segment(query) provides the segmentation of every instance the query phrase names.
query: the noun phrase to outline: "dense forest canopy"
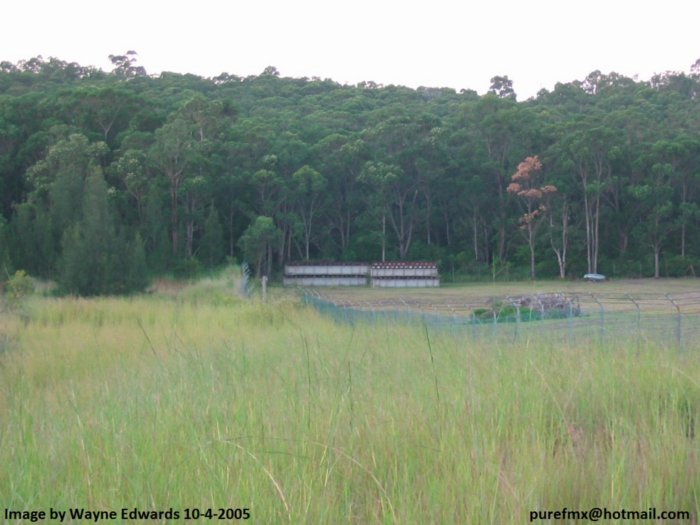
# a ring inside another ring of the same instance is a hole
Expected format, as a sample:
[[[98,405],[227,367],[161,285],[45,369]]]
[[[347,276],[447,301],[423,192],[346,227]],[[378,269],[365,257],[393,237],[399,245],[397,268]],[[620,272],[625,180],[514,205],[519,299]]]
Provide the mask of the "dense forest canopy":
[[[582,80],[561,85],[520,103],[507,76],[494,77],[488,94],[442,88],[410,88],[366,82],[353,86],[316,78],[282,78],[273,66],[252,78],[223,74],[213,78],[167,73],[150,77],[131,53],[110,57],[114,67],[111,73],[52,58],[0,63],[0,264],[5,275],[22,268],[37,276],[58,280],[66,291],[88,294],[124,292],[144,287],[147,275],[217,266],[228,257],[251,262],[259,273],[278,272],[285,261],[309,259],[356,260],[406,259],[439,261],[443,272],[486,277],[577,276],[586,271],[617,275],[689,275],[700,269],[700,72],[659,74],[647,82],[595,71]]]

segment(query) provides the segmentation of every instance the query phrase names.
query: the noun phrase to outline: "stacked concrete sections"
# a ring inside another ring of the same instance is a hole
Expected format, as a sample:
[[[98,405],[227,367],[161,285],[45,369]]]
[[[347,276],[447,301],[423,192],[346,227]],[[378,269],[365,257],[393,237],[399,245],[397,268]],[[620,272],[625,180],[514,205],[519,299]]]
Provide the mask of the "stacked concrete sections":
[[[296,263],[288,263],[285,267],[283,282],[285,286],[368,286],[369,263],[348,262],[344,263],[340,262],[317,263],[300,262]]]
[[[432,262],[380,262],[371,264],[370,271],[370,281],[372,287],[385,287],[396,288],[419,287],[439,287],[440,284],[438,271],[436,263]]]
[[[439,277],[436,262],[389,262],[365,263],[352,262],[338,263],[334,262],[320,263],[299,262],[286,264],[283,282],[285,286],[363,286],[400,288],[415,287],[439,287]]]

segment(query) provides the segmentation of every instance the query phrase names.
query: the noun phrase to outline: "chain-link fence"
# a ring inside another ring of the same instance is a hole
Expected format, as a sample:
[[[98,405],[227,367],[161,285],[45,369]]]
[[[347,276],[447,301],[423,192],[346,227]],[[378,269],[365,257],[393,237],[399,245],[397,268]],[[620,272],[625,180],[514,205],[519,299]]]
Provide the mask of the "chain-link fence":
[[[337,299],[330,294],[314,289],[304,289],[303,301],[339,322],[350,323],[395,323],[424,324],[432,328],[451,330],[457,335],[475,340],[510,341],[534,341],[541,340],[574,344],[617,343],[642,345],[650,342],[663,346],[683,349],[700,345],[700,292],[677,294],[567,293],[554,293],[461,300],[453,298],[439,301],[416,298],[379,298],[364,300]]]
[[[248,297],[251,295],[253,286],[251,276],[251,269],[247,262],[243,262],[241,266],[241,274],[240,291],[243,296]]]

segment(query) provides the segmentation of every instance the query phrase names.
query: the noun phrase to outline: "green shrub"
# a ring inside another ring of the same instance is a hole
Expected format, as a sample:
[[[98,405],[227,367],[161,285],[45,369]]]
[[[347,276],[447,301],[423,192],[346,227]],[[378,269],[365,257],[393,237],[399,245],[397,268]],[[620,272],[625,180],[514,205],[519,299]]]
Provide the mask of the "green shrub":
[[[193,279],[200,275],[202,271],[202,266],[198,259],[194,257],[180,260],[174,267],[173,272],[175,277],[181,279]]]
[[[35,288],[34,280],[23,270],[18,270],[8,279],[6,287],[6,293],[10,301],[16,303],[20,301],[25,297],[33,293]]]

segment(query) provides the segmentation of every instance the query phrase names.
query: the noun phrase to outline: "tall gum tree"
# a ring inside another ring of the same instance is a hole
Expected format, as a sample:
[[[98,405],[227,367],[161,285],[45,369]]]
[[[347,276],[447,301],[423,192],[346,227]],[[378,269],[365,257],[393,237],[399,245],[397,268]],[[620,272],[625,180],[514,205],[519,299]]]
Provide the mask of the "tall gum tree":
[[[587,272],[597,274],[600,251],[600,224],[602,204],[602,196],[607,186],[611,172],[608,155],[614,139],[614,132],[604,127],[598,126],[594,127],[589,125],[580,130],[571,129],[563,143],[572,166],[579,179],[583,204],[586,239]]]
[[[410,180],[406,180],[403,170],[397,165],[370,161],[365,166],[359,180],[364,184],[368,192],[368,204],[374,211],[370,214],[381,217],[382,261],[386,259],[387,221],[391,226],[397,239],[399,251],[399,258],[404,259],[411,245],[415,216],[412,210],[418,195],[418,189],[412,184]]]
[[[421,212],[421,184],[425,174],[421,171],[424,167],[420,161],[420,156],[426,154],[426,145],[430,144],[431,131],[440,123],[434,116],[422,114],[413,119],[403,110],[398,110],[386,119],[363,133],[364,140],[373,145],[373,160],[365,166],[363,177],[366,181],[373,180],[375,185],[380,188],[387,197],[383,223],[388,219],[397,239],[400,259],[405,259],[408,255]]]
[[[654,262],[654,278],[660,278],[660,254],[664,245],[675,226],[672,219],[673,208],[672,195],[673,191],[670,185],[671,170],[667,164],[655,164],[645,172],[646,176],[642,181],[629,187],[629,192],[637,203],[638,216],[635,232],[645,244],[651,248]]]
[[[678,219],[680,234],[680,258],[686,258],[688,242],[687,237],[688,226],[694,222],[700,215],[700,210],[694,200],[696,189],[700,180],[700,141],[685,134],[670,139],[655,142],[652,146],[651,151],[656,161],[656,170],[666,172],[669,177],[669,183],[676,189],[678,206]]]
[[[173,255],[177,256],[180,249],[179,229],[181,225],[180,211],[184,178],[203,176],[207,170],[208,158],[211,153],[212,141],[216,136],[221,122],[219,118],[222,108],[220,103],[207,101],[202,95],[196,95],[181,106],[155,134],[155,141],[149,152],[152,163],[167,180],[169,185],[171,245]],[[191,245],[188,239],[187,251],[191,253]]]
[[[493,222],[496,233],[496,245],[494,257],[500,261],[504,261],[506,256],[509,216],[509,202],[507,188],[513,163],[513,150],[517,141],[517,129],[522,128],[524,124],[515,101],[508,97],[500,98],[494,94],[488,94],[478,103],[476,116],[478,120],[478,127],[480,140],[487,154],[487,163],[496,192],[497,198]]]
[[[310,257],[310,247],[314,225],[317,220],[321,206],[325,198],[328,181],[323,175],[309,165],[304,165],[292,175],[294,207],[300,219],[303,234],[304,252],[304,258],[308,261]]]
[[[557,189],[557,193],[553,194],[549,203],[548,224],[548,235],[550,246],[556,257],[560,278],[564,279],[567,274],[567,265],[572,225],[573,208],[572,203],[576,201],[576,188],[577,182],[571,174],[571,167],[567,160],[558,156],[559,152],[555,147],[551,147],[544,162],[548,165],[547,178]]]
[[[313,156],[321,171],[328,178],[328,191],[335,201],[333,206],[326,207],[326,212],[330,225],[330,230],[336,234],[332,237],[337,240],[341,259],[345,256],[350,245],[354,222],[362,209],[362,202],[358,190],[358,179],[364,164],[369,158],[369,151],[367,145],[363,140],[339,134],[333,134],[316,143],[312,150]]]

